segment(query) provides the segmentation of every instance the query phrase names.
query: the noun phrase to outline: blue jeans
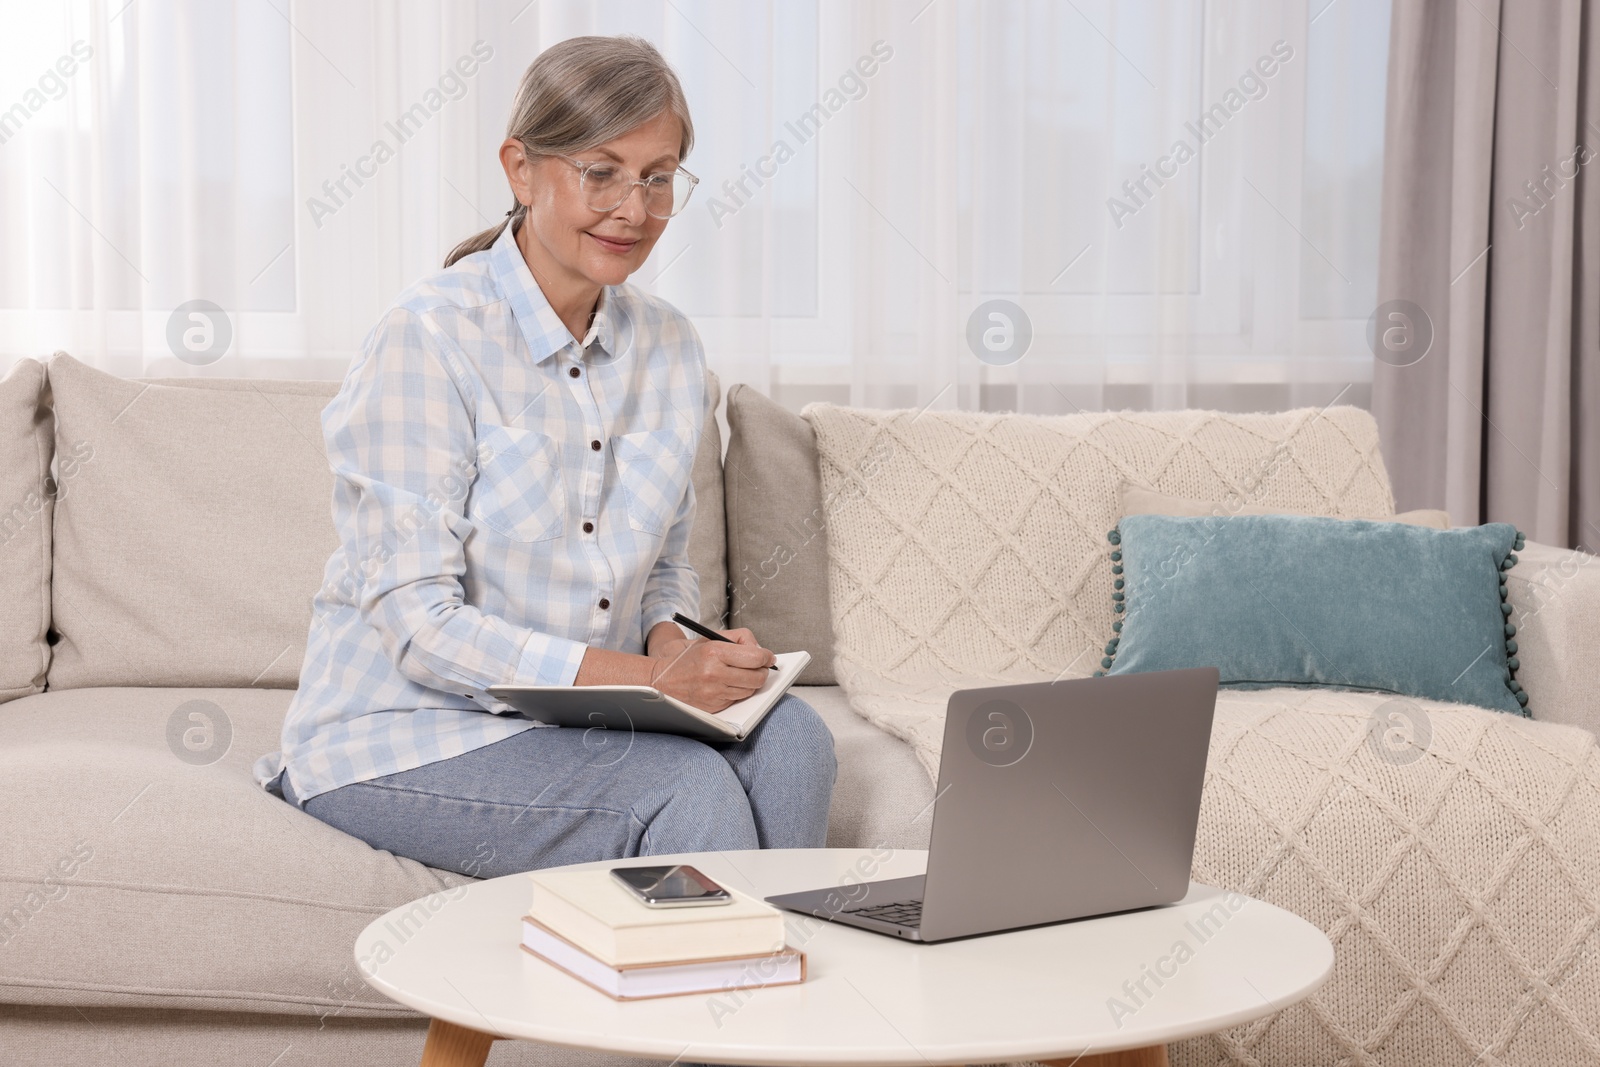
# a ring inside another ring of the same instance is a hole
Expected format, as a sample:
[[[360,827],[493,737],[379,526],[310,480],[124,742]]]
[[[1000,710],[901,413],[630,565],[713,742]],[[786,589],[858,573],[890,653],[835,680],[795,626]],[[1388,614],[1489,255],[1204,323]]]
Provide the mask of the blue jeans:
[[[837,771],[832,735],[813,707],[787,693],[748,737],[740,742],[707,743],[675,735],[566,728],[534,728],[461,755],[318,794],[305,803],[306,812],[380,849],[432,866],[482,878],[565,864],[681,852],[825,846],[829,805]],[[295,799],[286,774],[276,780],[290,803]]]

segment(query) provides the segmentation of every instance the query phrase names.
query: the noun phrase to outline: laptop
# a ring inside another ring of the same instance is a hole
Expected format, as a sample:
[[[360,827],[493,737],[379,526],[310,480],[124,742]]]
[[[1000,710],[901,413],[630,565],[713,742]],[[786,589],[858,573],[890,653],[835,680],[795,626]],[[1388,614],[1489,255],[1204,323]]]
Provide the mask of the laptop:
[[[836,885],[764,898],[778,907],[912,941],[933,942],[1173,903],[1187,894],[1219,675],[1213,667],[966,689],[949,697],[925,875]]]

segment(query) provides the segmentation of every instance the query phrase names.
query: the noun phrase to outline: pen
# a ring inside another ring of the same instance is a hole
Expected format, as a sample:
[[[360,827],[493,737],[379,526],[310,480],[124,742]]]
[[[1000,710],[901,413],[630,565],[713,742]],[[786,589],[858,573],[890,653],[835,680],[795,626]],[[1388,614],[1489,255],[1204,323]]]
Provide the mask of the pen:
[[[672,617],[673,621],[691,630],[700,635],[712,640],[734,643],[728,638],[695,622],[679,612],[675,612]],[[769,665],[770,670],[778,670],[777,665]]]

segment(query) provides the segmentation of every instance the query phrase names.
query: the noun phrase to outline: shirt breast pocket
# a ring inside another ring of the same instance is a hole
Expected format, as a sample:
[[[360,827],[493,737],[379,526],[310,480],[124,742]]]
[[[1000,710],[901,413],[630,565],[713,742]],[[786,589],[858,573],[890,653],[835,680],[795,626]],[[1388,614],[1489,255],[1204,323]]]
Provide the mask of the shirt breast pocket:
[[[565,532],[566,502],[560,467],[560,445],[550,436],[531,430],[480,423],[478,430],[478,474],[474,486],[470,515],[475,523],[514,542],[537,542],[558,538]]]
[[[679,427],[667,427],[615,436],[612,441],[630,525],[634,530],[652,535],[664,535],[670,527],[689,484],[694,460],[694,438],[689,430]]]

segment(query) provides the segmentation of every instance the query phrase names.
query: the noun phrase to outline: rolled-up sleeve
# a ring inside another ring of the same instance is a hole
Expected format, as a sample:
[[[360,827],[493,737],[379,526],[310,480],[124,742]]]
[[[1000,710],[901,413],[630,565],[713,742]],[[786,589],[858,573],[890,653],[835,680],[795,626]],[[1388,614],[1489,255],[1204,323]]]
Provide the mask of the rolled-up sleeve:
[[[478,474],[475,427],[448,344],[418,312],[396,308],[374,331],[339,395],[323,411],[323,427],[337,492],[346,495],[344,543],[355,546],[359,560],[359,609],[364,620],[379,634],[384,652],[403,676],[418,684],[475,698],[497,712],[510,709],[482,692],[498,684],[572,685],[587,645],[514,624],[467,603],[462,590],[466,561],[463,544],[473,527],[464,514],[467,491]]]

